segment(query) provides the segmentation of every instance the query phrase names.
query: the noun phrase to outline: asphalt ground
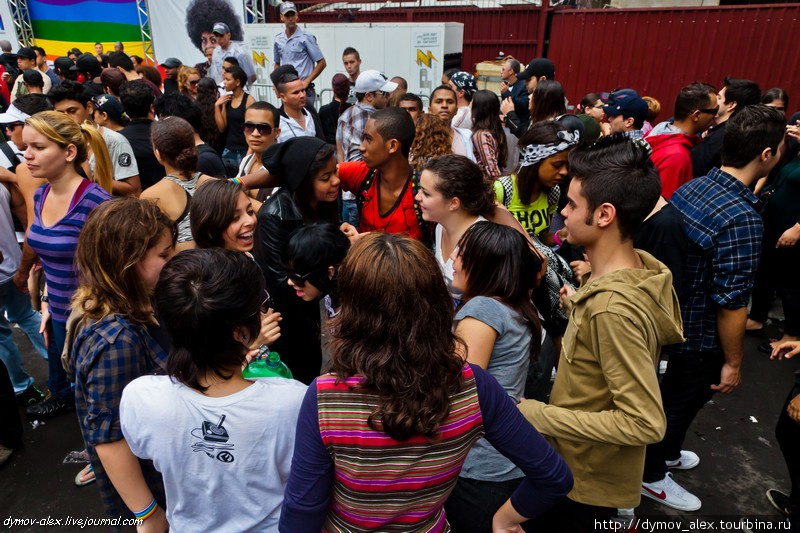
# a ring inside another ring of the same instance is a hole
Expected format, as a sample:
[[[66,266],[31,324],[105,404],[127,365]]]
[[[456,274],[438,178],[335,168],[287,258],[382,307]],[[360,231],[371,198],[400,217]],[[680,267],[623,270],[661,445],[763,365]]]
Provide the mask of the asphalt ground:
[[[636,513],[640,520],[638,531],[665,530],[697,531],[703,526],[698,520],[706,520],[717,525],[712,531],[725,531],[717,520],[745,516],[753,519],[751,525],[758,526],[756,519],[778,518],[764,495],[768,488],[778,488],[787,492],[790,486],[785,464],[774,436],[774,427],[786,396],[794,381],[794,373],[800,366],[800,360],[772,361],[756,347],[764,340],[747,337],[742,386],[731,395],[717,394],[701,412],[690,430],[684,446],[700,455],[700,465],[692,471],[676,471],[673,479],[702,500],[703,508],[696,513],[680,513],[644,498]],[[0,470],[0,531],[24,532],[106,530],[102,527],[52,526],[9,526],[8,518],[27,518],[61,520],[63,524],[66,518],[103,518],[104,514],[96,486],[76,487],[72,481],[83,465],[62,463],[70,451],[83,449],[81,433],[74,413],[60,416],[34,428],[30,421],[25,421],[24,446]],[[47,373],[47,363],[36,355],[24,335],[15,327],[14,336],[21,349],[26,370],[35,378],[37,386],[43,389]],[[769,333],[779,336],[777,326],[769,326]],[[760,527],[751,528],[752,532],[765,529]],[[599,525],[597,531],[608,530]]]

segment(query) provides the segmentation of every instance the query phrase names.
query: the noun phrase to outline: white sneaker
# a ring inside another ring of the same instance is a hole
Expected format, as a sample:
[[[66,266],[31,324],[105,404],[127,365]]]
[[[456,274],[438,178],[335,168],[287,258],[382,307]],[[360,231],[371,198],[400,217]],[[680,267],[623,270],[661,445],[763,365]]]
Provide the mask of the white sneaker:
[[[687,470],[692,469],[698,466],[700,461],[699,456],[693,452],[686,450],[681,450],[679,459],[672,461],[666,461],[666,466],[670,469]]]
[[[687,491],[674,481],[671,473],[667,473],[664,479],[651,483],[642,483],[641,494],[674,509],[685,511],[695,511],[701,508],[701,500]]]

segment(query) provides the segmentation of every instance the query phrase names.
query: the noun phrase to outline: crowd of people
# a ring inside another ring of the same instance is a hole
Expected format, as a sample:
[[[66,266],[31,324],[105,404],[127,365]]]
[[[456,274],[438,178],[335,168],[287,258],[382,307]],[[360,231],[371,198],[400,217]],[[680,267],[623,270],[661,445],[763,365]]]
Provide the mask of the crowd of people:
[[[255,99],[248,90],[258,80],[248,50],[224,21],[212,24],[205,62],[191,67],[172,57],[160,64],[167,75],[116,45],[113,53],[72,51],[49,66],[44,50],[0,44],[2,123],[8,140],[0,145],[0,427],[0,465],[23,445],[19,405],[32,420],[76,413],[89,463],[74,479],[78,486],[96,483],[107,515],[138,518],[138,531],[414,531],[447,532],[595,531],[595,520],[624,520],[645,496],[681,512],[698,511],[703,503],[673,479],[673,472],[701,467],[701,457],[683,446],[695,417],[715,393],[732,394],[741,383],[744,334],[762,335],[774,294],[779,294],[787,317],[781,339],[765,339],[761,349],[777,360],[800,353],[800,294],[791,274],[800,241],[800,114],[791,115],[787,91],[731,76],[716,85],[694,82],[680,89],[671,108],[630,88],[588,93],[571,114],[553,61],[503,59],[501,94],[479,89],[472,73],[450,69],[430,95],[409,94],[406,80],[362,67],[357,49],[343,49],[342,71],[332,76],[333,101],[320,107],[315,86],[328,65],[313,35],[299,26],[295,4],[283,2],[278,10],[286,29],[276,36],[271,82],[281,107]],[[800,380],[786,397],[776,433],[793,484],[790,494],[771,487],[767,498],[783,515],[800,514]],[[17,323],[49,367],[46,397],[27,373],[9,324]],[[245,378],[242,371],[274,351],[293,377]]]

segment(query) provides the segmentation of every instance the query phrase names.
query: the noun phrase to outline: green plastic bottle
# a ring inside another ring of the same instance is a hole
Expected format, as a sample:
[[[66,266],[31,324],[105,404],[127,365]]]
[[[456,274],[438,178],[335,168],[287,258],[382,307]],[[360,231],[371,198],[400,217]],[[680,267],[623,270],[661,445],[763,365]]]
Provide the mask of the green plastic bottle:
[[[243,377],[248,378],[281,377],[291,379],[293,378],[291,371],[286,364],[282,362],[277,352],[271,351],[267,355],[262,352],[267,352],[264,348],[259,354],[243,371]]]

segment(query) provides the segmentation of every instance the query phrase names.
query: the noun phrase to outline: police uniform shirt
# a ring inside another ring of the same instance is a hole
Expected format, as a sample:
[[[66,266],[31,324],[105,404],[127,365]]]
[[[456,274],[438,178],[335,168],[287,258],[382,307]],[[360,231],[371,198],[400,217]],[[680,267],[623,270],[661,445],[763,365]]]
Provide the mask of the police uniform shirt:
[[[285,30],[276,35],[274,43],[274,61],[279,65],[290,64],[294,66],[297,71],[300,78],[304,80],[309,77],[317,62],[323,59],[323,54],[317,43],[316,37],[310,33],[306,32],[299,25],[291,37],[287,37]]]

